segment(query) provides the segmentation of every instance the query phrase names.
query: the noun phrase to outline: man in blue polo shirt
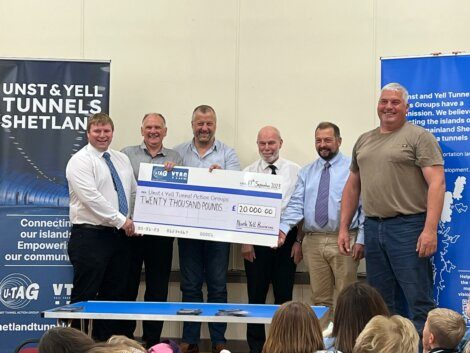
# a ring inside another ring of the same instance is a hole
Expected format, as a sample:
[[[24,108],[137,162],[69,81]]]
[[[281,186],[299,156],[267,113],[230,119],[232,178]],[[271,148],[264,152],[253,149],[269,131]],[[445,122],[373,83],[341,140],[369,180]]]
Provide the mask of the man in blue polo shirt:
[[[207,302],[223,303],[227,302],[227,273],[230,247],[229,243],[180,238],[178,242],[181,276],[181,284],[182,298],[184,302],[203,302],[202,286],[205,279],[207,286]],[[206,104],[194,108],[191,123],[194,139],[175,147],[183,159],[183,166],[217,169],[240,170],[239,160],[234,150],[215,138],[217,119],[214,109]],[[200,328],[202,324],[195,322],[184,322],[181,348],[184,353],[199,353]],[[226,323],[209,323],[210,336],[212,343],[212,352],[218,353],[225,348],[225,340]]]

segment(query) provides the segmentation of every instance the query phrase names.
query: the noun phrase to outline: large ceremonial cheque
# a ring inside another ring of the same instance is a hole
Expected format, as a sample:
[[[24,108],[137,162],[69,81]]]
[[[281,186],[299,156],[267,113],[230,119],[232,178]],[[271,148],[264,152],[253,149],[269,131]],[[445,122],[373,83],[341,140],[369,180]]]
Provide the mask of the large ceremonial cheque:
[[[276,246],[279,227],[282,194],[281,189],[281,177],[276,175],[223,170],[216,169],[211,172],[205,168],[176,167],[167,172],[162,165],[141,163],[134,212],[134,221],[137,233],[165,236],[270,246]]]

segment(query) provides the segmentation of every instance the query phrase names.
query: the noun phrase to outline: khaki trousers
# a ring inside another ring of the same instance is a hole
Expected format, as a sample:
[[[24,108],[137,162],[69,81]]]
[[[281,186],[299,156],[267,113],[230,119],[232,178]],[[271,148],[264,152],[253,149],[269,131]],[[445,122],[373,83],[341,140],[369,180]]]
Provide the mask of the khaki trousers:
[[[312,233],[306,232],[304,238],[302,246],[303,258],[306,263],[309,273],[312,295],[311,300],[313,305],[327,306],[330,310],[319,320],[324,330],[333,319],[334,310],[338,293],[344,288],[357,280],[357,270],[359,261],[353,260],[351,256],[344,256],[339,253],[337,242],[338,238],[337,233]],[[356,231],[350,231],[350,240],[351,248],[354,245],[357,233]]]

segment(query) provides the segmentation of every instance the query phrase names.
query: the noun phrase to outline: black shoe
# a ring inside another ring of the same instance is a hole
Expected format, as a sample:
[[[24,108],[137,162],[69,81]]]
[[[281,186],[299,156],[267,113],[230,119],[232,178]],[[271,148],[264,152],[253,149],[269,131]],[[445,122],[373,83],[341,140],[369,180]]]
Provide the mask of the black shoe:
[[[179,346],[181,350],[182,353],[199,353],[199,348],[197,344],[195,344],[181,343]]]

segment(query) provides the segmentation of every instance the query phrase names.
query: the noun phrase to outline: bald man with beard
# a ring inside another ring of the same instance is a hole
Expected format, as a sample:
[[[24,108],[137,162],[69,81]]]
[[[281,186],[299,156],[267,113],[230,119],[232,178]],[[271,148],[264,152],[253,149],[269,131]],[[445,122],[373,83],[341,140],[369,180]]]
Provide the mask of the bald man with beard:
[[[275,304],[281,304],[292,299],[292,295],[296,266],[302,258],[300,243],[296,242],[297,226],[288,233],[285,246],[275,249],[264,246],[243,245],[242,250],[247,278],[248,299],[250,304],[265,304],[270,282],[273,286]],[[257,138],[258,151],[261,158],[244,169],[244,171],[280,175],[282,179],[282,209],[285,208],[294,190],[300,166],[293,162],[279,157],[279,152],[283,144],[279,130],[271,126],[265,126],[259,132]],[[250,353],[261,353],[265,340],[265,330],[263,324],[247,324],[247,339],[250,349]]]

